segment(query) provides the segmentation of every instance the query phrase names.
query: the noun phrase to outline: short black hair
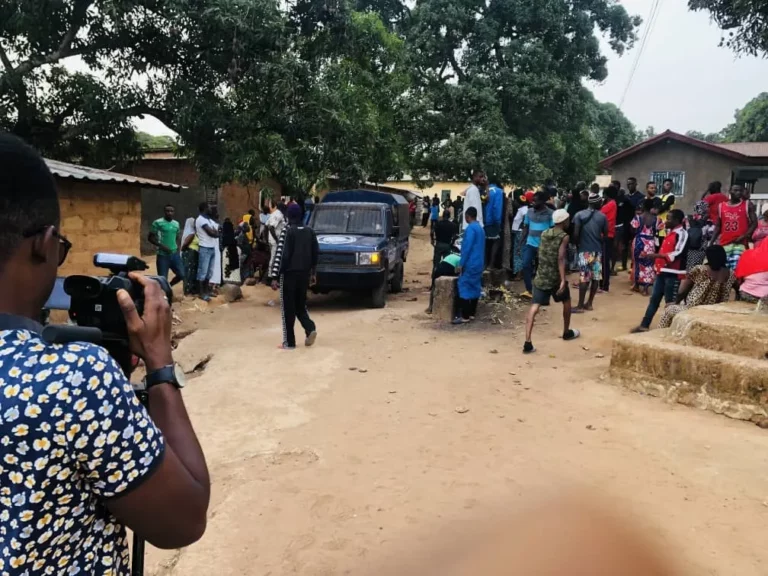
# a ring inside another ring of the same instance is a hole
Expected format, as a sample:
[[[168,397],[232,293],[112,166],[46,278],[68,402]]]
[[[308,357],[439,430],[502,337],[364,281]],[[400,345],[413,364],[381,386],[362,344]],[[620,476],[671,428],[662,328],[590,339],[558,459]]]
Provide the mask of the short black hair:
[[[208,203],[206,202],[201,202],[198,208],[200,213],[203,213],[208,207]]]
[[[6,133],[0,133],[0,266],[10,259],[23,240],[25,234],[41,231],[47,226],[60,226],[60,210],[55,180],[44,160],[38,152],[17,137]]]
[[[637,178],[633,176],[631,176],[627,178],[627,182],[632,181],[637,182]]]
[[[484,171],[480,169],[476,169],[472,171],[472,178],[479,174],[483,174],[484,172]]]
[[[646,184],[646,190],[651,184],[656,185],[656,182],[654,181],[648,181]]]
[[[616,199],[618,195],[618,190],[613,184],[606,188],[604,192],[604,196],[610,199]]]
[[[465,213],[469,216],[476,219],[477,217],[477,210],[474,206],[470,206],[472,207],[467,208]]]
[[[539,201],[539,202],[543,202],[545,203],[549,198],[549,194],[542,190],[540,190],[535,192],[534,197],[534,202]]]
[[[669,212],[669,213],[673,218],[676,222],[682,223],[685,219],[685,215],[683,211],[679,209],[674,209]]]
[[[670,178],[665,178],[663,181],[663,183],[665,183],[669,182],[674,184],[674,181]]]
[[[621,188],[621,182],[618,180],[612,180],[611,183],[617,190]]]
[[[170,207],[175,209],[175,206],[173,204],[169,203],[168,203],[163,207],[166,208]]]
[[[717,193],[721,192],[722,188],[722,183],[719,181],[712,181],[708,186],[707,191],[710,193]]]
[[[450,219],[451,214],[450,211],[451,210],[445,209],[442,215],[443,219]]]
[[[248,214],[252,215],[250,216],[255,216],[256,211],[252,208],[248,210]]]

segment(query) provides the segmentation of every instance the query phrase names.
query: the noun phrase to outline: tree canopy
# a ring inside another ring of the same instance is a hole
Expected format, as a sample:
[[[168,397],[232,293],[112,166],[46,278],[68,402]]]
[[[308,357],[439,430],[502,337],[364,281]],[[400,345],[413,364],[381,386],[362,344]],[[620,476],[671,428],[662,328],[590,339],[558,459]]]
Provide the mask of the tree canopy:
[[[196,162],[209,183],[275,177],[288,192],[305,190],[331,174],[350,186],[409,173],[416,177],[465,179],[472,168],[481,167],[497,180],[530,183],[552,176],[564,183],[592,177],[599,158],[634,143],[638,134],[616,106],[598,103],[582,84],[585,79],[600,81],[606,77],[606,58],[600,49],[600,34],[619,55],[634,42],[639,19],[611,0],[417,0],[414,4],[399,0],[298,0],[288,4],[273,0],[10,0],[0,4],[0,128],[19,134],[51,157],[101,166],[137,156],[148,141],[136,135],[131,119],[151,114],[178,134],[178,146]]]
[[[709,12],[716,23],[726,34],[721,39],[721,43],[737,52],[753,55],[768,52],[768,6],[764,1],[758,0],[689,0],[689,9],[697,11],[705,10]]]

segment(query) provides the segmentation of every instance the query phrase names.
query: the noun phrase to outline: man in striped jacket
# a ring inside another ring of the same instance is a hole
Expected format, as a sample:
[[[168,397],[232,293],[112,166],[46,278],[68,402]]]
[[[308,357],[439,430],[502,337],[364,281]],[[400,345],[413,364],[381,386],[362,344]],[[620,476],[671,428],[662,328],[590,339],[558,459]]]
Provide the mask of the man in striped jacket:
[[[279,237],[271,273],[273,290],[280,290],[283,331],[283,341],[279,348],[287,350],[295,350],[296,344],[294,329],[295,320],[298,319],[306,334],[305,346],[313,345],[317,336],[316,327],[309,315],[306,305],[306,294],[309,287],[314,284],[315,270],[318,260],[319,249],[316,235],[312,229],[301,223],[301,209],[297,203],[288,206],[288,224]]]

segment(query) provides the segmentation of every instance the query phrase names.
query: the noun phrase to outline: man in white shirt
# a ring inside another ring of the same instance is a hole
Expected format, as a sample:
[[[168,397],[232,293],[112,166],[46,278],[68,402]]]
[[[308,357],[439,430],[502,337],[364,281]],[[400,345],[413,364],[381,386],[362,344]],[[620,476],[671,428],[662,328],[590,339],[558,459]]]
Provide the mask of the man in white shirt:
[[[481,198],[480,187],[485,180],[485,173],[481,170],[473,170],[472,179],[473,184],[465,191],[464,212],[470,207],[474,207],[477,212],[477,221],[481,227],[484,225],[483,220],[483,208]],[[462,231],[466,228],[467,224],[466,221],[462,221]]]
[[[195,222],[195,231],[199,246],[199,257],[197,278],[200,284],[200,298],[206,302],[210,300],[210,294],[209,283],[213,275],[216,258],[216,252],[219,248],[219,244],[218,240],[219,232],[218,225],[214,220],[210,218],[210,208],[207,202],[204,202],[199,205],[199,215]]]

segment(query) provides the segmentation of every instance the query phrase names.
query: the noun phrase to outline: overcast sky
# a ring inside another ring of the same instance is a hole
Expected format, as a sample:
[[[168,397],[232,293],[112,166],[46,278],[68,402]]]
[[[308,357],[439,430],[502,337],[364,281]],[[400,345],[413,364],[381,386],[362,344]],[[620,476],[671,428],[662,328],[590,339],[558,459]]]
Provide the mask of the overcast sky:
[[[762,91],[768,91],[768,60],[750,57],[736,57],[732,51],[718,46],[721,32],[705,12],[689,12],[686,0],[660,0],[659,13],[640,60],[622,110],[638,128],[654,127],[658,133],[668,128],[678,132],[693,130],[704,132],[717,132],[732,121],[735,110],[742,107],[751,99]],[[608,77],[604,83],[590,86],[599,100],[619,104],[630,76],[632,65],[639,48],[639,41],[633,50],[627,52],[619,59],[606,44],[604,49],[609,58]],[[640,38],[649,24],[648,19],[653,0],[621,0],[629,13],[639,15],[645,20],[639,32]],[[138,129],[155,134],[173,134],[158,121],[147,118],[136,122]]]

